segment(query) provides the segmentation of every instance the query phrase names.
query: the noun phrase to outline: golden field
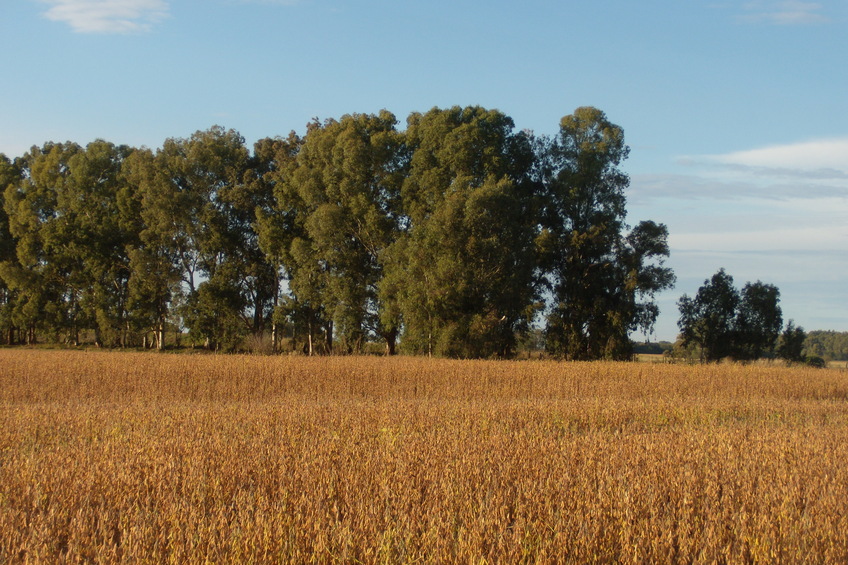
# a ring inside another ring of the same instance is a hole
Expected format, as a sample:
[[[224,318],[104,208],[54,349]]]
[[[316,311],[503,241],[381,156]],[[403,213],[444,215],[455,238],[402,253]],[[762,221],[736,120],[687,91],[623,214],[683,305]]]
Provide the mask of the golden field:
[[[848,561],[848,372],[767,366],[454,361],[413,358],[340,357],[319,358],[0,350],[0,563],[727,563],[844,563]]]

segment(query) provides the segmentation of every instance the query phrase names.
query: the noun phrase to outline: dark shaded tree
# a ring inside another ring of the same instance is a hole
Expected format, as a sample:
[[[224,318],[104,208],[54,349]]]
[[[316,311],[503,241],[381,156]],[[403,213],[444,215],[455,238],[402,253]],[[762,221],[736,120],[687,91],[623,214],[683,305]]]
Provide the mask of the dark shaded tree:
[[[733,278],[721,268],[710,280],[706,280],[693,299],[686,294],[677,302],[680,314],[678,326],[681,331],[681,340],[684,347],[694,344],[700,347],[702,361],[714,362],[731,355],[734,351],[733,342],[739,295],[733,284]]]
[[[10,345],[14,345],[17,339],[17,329],[13,316],[17,294],[6,281],[3,274],[7,268],[17,264],[16,257],[16,241],[9,229],[9,218],[4,205],[6,188],[20,183],[21,177],[20,168],[3,154],[0,154],[0,332],[0,341]]]
[[[693,345],[699,348],[702,361],[715,362],[727,357],[739,360],[754,360],[773,351],[782,323],[782,315],[779,306],[779,292],[776,287],[759,282],[746,284],[741,293],[733,285],[733,278],[721,268],[710,280],[706,280],[693,299],[685,295],[677,302],[681,314],[677,325],[681,331],[681,343],[684,348]]]
[[[766,355],[772,355],[782,327],[782,312],[779,306],[779,290],[775,286],[758,281],[754,283],[747,283],[741,290],[737,316],[735,323],[736,328],[734,358],[741,360],[754,360]]]
[[[789,320],[779,339],[777,350],[777,356],[789,363],[800,363],[804,361],[804,346],[807,335],[803,328],[799,326],[795,326],[793,320]]]
[[[584,106],[562,120],[559,134],[554,141],[540,147],[548,153],[536,159],[542,163],[539,173],[545,181],[544,204],[541,220],[543,230],[538,239],[553,298],[547,326],[547,349],[555,355],[579,360],[604,358],[627,359],[633,354],[629,333],[639,329],[650,332],[659,312],[653,300],[657,292],[672,287],[675,279],[671,270],[663,265],[668,253],[666,226],[652,222],[643,222],[627,234],[625,190],[630,180],[618,167],[629,154],[621,128],[609,121],[602,111]]]

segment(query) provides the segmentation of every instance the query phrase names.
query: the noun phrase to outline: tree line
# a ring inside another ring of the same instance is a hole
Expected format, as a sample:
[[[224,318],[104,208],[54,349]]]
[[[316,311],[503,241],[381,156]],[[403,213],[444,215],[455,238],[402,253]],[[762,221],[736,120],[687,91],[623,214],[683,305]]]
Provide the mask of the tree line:
[[[658,315],[655,293],[673,286],[674,274],[663,263],[669,252],[666,227],[650,220],[627,226],[625,189],[630,181],[619,165],[629,156],[622,129],[597,108],[583,107],[562,119],[558,133],[550,137],[517,130],[509,115],[479,107],[455,107],[410,114],[402,131],[390,111],[309,122],[304,134],[260,139],[250,150],[238,132],[215,126],[186,138],[167,139],[160,149],[135,148],[99,140],[86,144],[48,142],[13,160],[0,154],[0,326],[5,344],[59,341],[78,343],[85,334],[104,347],[164,347],[167,327],[178,327],[209,348],[234,350],[250,335],[269,335],[275,351],[285,347],[310,353],[361,352],[367,343],[381,342],[386,351],[458,357],[509,357],[536,320],[544,319],[545,346],[551,354],[568,359],[626,359],[632,355],[631,331],[650,331]]]
[[[817,356],[829,361],[848,361],[848,332],[844,332],[815,330],[807,333],[804,345],[805,351],[810,355]]]
[[[705,280],[694,297],[683,295],[678,302],[680,314],[678,325],[681,332],[671,354],[678,357],[698,358],[703,362],[716,362],[728,358],[743,362],[776,357],[791,363],[805,363],[822,368],[827,360],[848,358],[839,356],[848,350],[848,333],[815,331],[808,333],[790,319],[784,328],[779,290],[776,286],[759,281],[746,283],[740,290],[734,286],[733,277],[721,268],[711,279]]]

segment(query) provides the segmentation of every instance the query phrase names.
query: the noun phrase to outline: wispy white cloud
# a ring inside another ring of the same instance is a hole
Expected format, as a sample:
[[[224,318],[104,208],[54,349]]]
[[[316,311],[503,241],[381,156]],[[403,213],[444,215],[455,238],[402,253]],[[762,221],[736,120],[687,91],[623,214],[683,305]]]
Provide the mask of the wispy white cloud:
[[[713,156],[710,157],[720,163],[777,170],[818,171],[832,171],[836,173],[848,174],[848,138],[837,138],[802,142],[791,144],[777,145]]]
[[[657,198],[682,200],[701,199],[738,200],[744,198],[775,200],[797,199],[814,200],[825,198],[839,198],[848,200],[848,138],[834,138],[771,146],[721,154],[680,157],[677,163],[684,166],[683,172],[671,174],[667,173],[634,175],[631,180],[631,202],[642,203]]]
[[[146,32],[154,25],[168,16],[168,3],[163,0],[40,0],[51,6],[43,15],[50,20],[67,23],[77,33],[88,33],[124,34]]]
[[[822,12],[823,7],[820,3],[797,0],[759,0],[745,3],[743,7],[744,13],[739,16],[739,20],[744,22],[773,24],[778,25],[799,25],[825,23],[830,20]]]
[[[812,225],[784,227],[776,221],[770,225],[757,225],[750,229],[735,229],[724,227],[720,230],[705,230],[701,232],[671,232],[670,243],[675,249],[692,251],[707,250],[714,252],[735,252],[744,251],[750,253],[787,255],[814,250],[832,257],[848,239],[848,228],[829,226],[820,227]]]
[[[746,199],[769,200],[817,200],[825,198],[840,198],[848,200],[848,178],[830,180],[826,179],[817,180],[814,176],[805,177],[795,170],[779,178],[761,171],[748,170],[741,167],[703,167],[695,170],[690,174],[680,174],[666,173],[632,175],[628,198],[629,202],[639,205],[645,205],[657,199],[676,200],[737,200]]]

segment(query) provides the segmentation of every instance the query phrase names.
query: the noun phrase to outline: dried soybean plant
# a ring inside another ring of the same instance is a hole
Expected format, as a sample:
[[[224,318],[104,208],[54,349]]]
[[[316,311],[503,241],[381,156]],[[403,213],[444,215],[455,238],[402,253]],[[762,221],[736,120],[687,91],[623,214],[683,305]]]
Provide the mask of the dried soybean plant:
[[[496,362],[367,357],[313,358],[0,350],[0,562],[187,562],[500,563],[793,562],[839,563],[848,560],[848,377],[845,372],[750,365],[687,366],[610,363]]]

